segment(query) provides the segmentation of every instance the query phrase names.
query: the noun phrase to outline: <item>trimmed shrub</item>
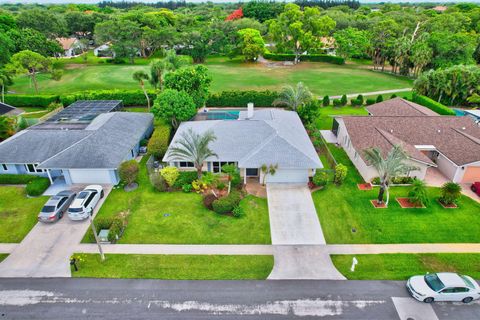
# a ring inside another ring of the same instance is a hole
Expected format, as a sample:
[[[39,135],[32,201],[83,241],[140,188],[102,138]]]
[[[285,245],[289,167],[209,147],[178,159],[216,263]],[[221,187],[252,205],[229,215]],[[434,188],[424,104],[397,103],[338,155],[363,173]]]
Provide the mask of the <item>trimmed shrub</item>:
[[[333,102],[333,106],[336,107],[341,107],[342,105],[342,101],[339,99],[334,99]]]
[[[156,126],[155,130],[152,135],[148,143],[147,150],[152,155],[157,159],[162,159],[166,152],[168,148],[170,137],[171,127],[167,125],[163,125],[159,126]]]
[[[173,187],[179,175],[179,171],[177,167],[169,166],[166,167],[161,169],[160,172],[161,175],[165,180],[169,187]]]
[[[68,95],[64,95],[60,96],[60,100],[64,106],[68,106],[78,100],[122,100],[124,106],[140,106],[147,105],[147,101],[145,96],[142,90],[93,90],[91,91],[85,91],[72,94]],[[156,98],[156,93],[153,91],[147,91],[151,101],[154,101]]]
[[[207,107],[246,107],[249,102],[253,102],[255,106],[262,107],[271,107],[273,102],[278,96],[278,92],[271,91],[267,90],[263,91],[253,91],[255,90],[243,91],[234,90],[230,91],[224,91],[217,93],[211,93],[206,102]]]
[[[462,189],[460,185],[456,183],[452,182],[448,182],[444,184],[443,184],[441,188],[441,194],[440,201],[444,204],[448,205],[456,203],[461,196],[461,193]]]
[[[366,100],[366,104],[367,106],[372,105],[376,103],[375,99],[369,98]]]
[[[330,105],[330,99],[328,95],[324,96],[322,101],[322,105],[325,107]]]
[[[222,198],[216,200],[212,203],[213,211],[214,211],[219,214],[224,214],[231,213],[235,207],[239,204],[241,200],[241,196],[240,192],[236,191],[232,191],[229,195]]]
[[[363,101],[362,101],[358,99],[351,99],[351,105],[355,107],[361,106],[363,105]]]
[[[242,206],[238,205],[237,206],[236,205],[232,211],[232,215],[237,218],[239,218],[244,215],[244,210]]]
[[[182,191],[186,193],[190,193],[193,189],[193,186],[190,184],[186,184],[182,186]]]
[[[156,191],[163,192],[167,191],[168,187],[168,186],[164,178],[158,173],[152,173],[150,176],[150,180],[152,184],[152,185]]]
[[[26,193],[30,196],[41,196],[50,185],[50,181],[48,178],[42,177],[36,177],[36,178],[29,182],[26,187]]]
[[[139,172],[139,165],[137,161],[133,160],[128,160],[130,161],[125,161],[120,165],[119,170],[119,175],[122,181],[129,185],[133,183],[137,180]]]
[[[336,165],[335,170],[334,177],[334,181],[337,185],[341,185],[344,181],[347,175],[348,169],[346,166],[340,163],[341,164]]]
[[[326,186],[328,182],[328,174],[326,171],[322,170],[316,170],[316,172],[312,179],[312,181],[316,186],[321,187]]]
[[[342,96],[340,100],[343,107],[344,106],[347,104],[348,100],[346,94],[345,94],[343,95]]]
[[[216,187],[217,187],[218,190],[224,190],[226,187],[225,183],[221,182],[219,182]]]
[[[300,58],[301,61],[322,62],[330,63],[335,64],[341,65],[345,64],[345,59],[341,57],[324,54],[312,54],[308,55],[301,55]],[[295,61],[295,54],[280,54],[272,53],[267,51],[262,55],[266,59],[276,61]]]
[[[0,174],[0,184],[13,184],[11,185],[18,184],[27,184],[32,181],[36,179],[38,176],[25,174]]]
[[[455,115],[455,111],[444,105],[436,101],[425,96],[414,93],[413,93],[412,97],[412,101],[428,108],[437,113],[441,115]]]
[[[384,102],[382,101],[384,100],[382,95],[378,95],[376,99],[376,103]]]
[[[123,232],[124,227],[127,221],[117,216],[114,217],[107,217],[109,218],[101,217],[95,219],[95,226],[97,233],[101,231],[99,230],[105,229],[109,230],[108,239],[111,243],[115,243],[117,240],[117,238],[120,238]],[[91,229],[89,227],[87,234],[88,241],[95,244],[95,238]]]
[[[217,200],[217,196],[216,198],[213,194],[208,194],[203,197],[203,202],[204,206],[210,210],[213,210],[213,202]]]
[[[391,99],[397,98],[397,95],[396,94],[392,94],[390,98]]]
[[[197,178],[197,172],[195,171],[179,171],[179,175],[175,182],[173,187],[176,188],[183,188],[184,185],[191,185],[193,181],[195,181]]]
[[[411,190],[410,190],[408,195],[410,199],[410,203],[411,202],[417,205],[426,205],[429,201],[428,195],[427,192],[426,184],[425,182],[421,180],[415,179],[413,182]]]
[[[413,177],[403,176],[397,176],[399,177],[394,177],[391,179],[391,183],[392,185],[407,184],[411,184],[413,183],[415,179]],[[380,185],[380,178],[378,177],[376,177],[371,180],[372,185],[373,184],[376,185]]]
[[[40,107],[47,108],[50,104],[55,102],[59,102],[59,95],[33,95],[11,94],[5,94],[5,103],[11,105],[15,107]]]
[[[359,103],[361,105],[365,104],[364,103],[364,99],[363,95],[359,94],[356,99]]]

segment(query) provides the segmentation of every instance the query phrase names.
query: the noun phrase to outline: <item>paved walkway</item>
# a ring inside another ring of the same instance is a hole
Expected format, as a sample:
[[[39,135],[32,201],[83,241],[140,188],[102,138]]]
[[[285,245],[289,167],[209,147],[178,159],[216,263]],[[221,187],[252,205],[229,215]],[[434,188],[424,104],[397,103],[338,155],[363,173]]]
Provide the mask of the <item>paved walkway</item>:
[[[69,258],[74,252],[75,246],[80,242],[90,225],[88,221],[74,222],[64,216],[61,220],[54,224],[37,223],[20,244],[16,245],[9,255],[0,265],[0,277],[70,277],[71,273],[69,263]],[[112,188],[104,188],[106,194],[96,207],[94,214],[99,210]]]
[[[387,94],[401,93],[402,92],[410,91],[413,89],[411,88],[405,88],[401,89],[397,89],[378,91],[361,93],[357,93],[347,94],[347,98],[353,98],[358,96],[359,95],[367,96],[371,96]],[[343,96],[340,95],[338,96],[332,96],[329,98],[334,99],[339,99]],[[319,97],[318,99],[323,99],[323,97]]]
[[[325,142],[330,143],[337,144],[338,142],[337,138],[331,130],[320,130],[321,135],[322,135],[325,140]]]
[[[446,178],[438,168],[432,167],[427,169],[427,171],[424,179],[428,186],[441,187],[445,183],[451,181],[447,177]],[[471,190],[471,183],[461,183],[462,190],[462,194],[480,203],[480,197]]]
[[[345,279],[334,266],[328,253],[325,249],[326,244],[309,189],[305,185],[287,184],[267,184],[267,191],[271,234],[274,258],[274,267],[268,279]]]

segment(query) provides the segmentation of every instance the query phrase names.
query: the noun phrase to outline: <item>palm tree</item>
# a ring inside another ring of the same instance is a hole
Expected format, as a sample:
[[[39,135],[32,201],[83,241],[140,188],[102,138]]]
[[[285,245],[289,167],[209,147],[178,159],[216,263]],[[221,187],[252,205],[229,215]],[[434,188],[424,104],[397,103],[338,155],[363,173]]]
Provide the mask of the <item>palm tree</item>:
[[[174,158],[178,158],[179,160],[192,162],[197,170],[198,179],[202,179],[202,173],[203,163],[210,157],[218,157],[218,155],[209,148],[209,144],[217,139],[214,133],[210,130],[202,134],[195,133],[191,128],[186,132],[182,132],[180,140],[176,141],[175,145],[169,150],[169,155]]]
[[[408,157],[400,145],[395,145],[389,152],[384,159],[379,148],[372,148],[364,150],[365,160],[375,167],[378,172],[380,180],[380,189],[378,197],[378,203],[383,204],[383,196],[386,191],[386,200],[385,205],[388,206],[389,198],[389,185],[392,178],[408,174],[408,172],[419,168],[417,168],[406,163]]]
[[[265,185],[267,175],[271,175],[271,176],[275,175],[276,172],[278,168],[278,164],[271,164],[267,166],[267,164],[263,164],[261,167],[261,170],[263,174],[263,178],[262,185]]]
[[[284,86],[277,99],[273,103],[274,106],[286,106],[290,108],[295,111],[297,111],[297,108],[306,104],[312,101],[313,97],[312,93],[309,90],[302,82],[298,82],[295,88],[289,85],[288,86]]]
[[[155,60],[150,64],[150,72],[151,74],[150,79],[150,83],[156,88],[162,89],[163,85],[163,78],[165,74],[171,71],[175,71],[181,67],[183,63],[182,59],[176,55],[175,50],[167,50],[164,58]]]
[[[149,78],[148,74],[143,71],[136,71],[133,75],[133,79],[138,82],[142,89],[147,100],[148,110],[149,112],[150,110],[150,99],[146,90],[144,81],[146,80],[147,82],[149,79]]]

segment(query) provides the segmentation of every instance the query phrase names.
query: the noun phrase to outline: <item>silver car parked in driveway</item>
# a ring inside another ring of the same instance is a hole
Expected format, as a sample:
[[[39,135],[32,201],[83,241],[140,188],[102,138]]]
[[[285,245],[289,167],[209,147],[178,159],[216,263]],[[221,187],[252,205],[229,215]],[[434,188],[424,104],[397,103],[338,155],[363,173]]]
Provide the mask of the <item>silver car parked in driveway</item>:
[[[50,223],[55,222],[61,219],[76,195],[73,191],[64,190],[53,196],[49,199],[42,209],[38,217],[38,221],[46,223]]]

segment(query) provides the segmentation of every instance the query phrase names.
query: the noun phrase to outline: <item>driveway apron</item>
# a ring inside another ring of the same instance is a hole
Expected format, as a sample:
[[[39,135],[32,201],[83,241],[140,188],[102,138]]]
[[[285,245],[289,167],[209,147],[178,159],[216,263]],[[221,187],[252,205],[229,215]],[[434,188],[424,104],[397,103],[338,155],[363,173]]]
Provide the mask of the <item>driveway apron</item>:
[[[268,184],[267,189],[271,234],[275,261],[273,270],[267,279],[346,279],[334,266],[326,248],[326,244],[310,191],[305,185],[293,184]]]

